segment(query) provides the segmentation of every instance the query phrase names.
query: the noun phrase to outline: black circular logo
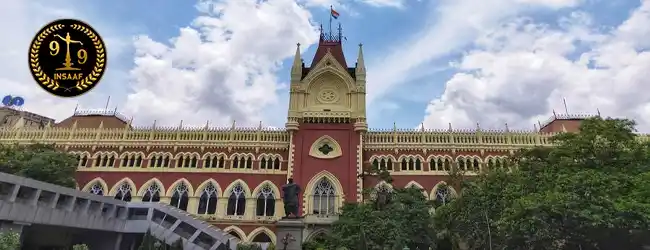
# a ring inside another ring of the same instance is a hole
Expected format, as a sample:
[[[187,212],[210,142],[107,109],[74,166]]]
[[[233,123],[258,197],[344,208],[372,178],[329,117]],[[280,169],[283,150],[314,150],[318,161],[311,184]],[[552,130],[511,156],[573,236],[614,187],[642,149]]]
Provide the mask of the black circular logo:
[[[107,58],[105,45],[99,34],[90,26],[82,21],[71,19],[60,19],[49,23],[38,32],[32,41],[29,52],[29,63],[31,74],[39,85],[51,94],[61,97],[74,97],[82,95],[96,86],[105,72]]]

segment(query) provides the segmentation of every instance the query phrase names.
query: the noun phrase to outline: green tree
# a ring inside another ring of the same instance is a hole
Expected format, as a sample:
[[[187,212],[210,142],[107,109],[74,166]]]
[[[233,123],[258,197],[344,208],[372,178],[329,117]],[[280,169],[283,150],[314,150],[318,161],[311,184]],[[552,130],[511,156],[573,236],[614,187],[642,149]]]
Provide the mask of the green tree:
[[[182,238],[179,238],[178,240],[173,243],[170,247],[170,250],[183,250],[184,246],[183,248],[183,242]]]
[[[412,187],[408,188],[394,188],[388,191],[365,190],[371,198],[366,202],[345,204],[342,208],[338,220],[332,225],[330,234],[326,235],[327,245],[324,249],[338,249],[344,247],[348,249],[366,249],[370,250],[401,249],[407,246],[411,249],[427,249],[435,245],[435,234],[433,230],[432,213],[433,204],[429,202],[421,189]],[[392,179],[387,170],[379,169],[375,166],[369,166],[359,178],[375,178],[392,184]]]
[[[73,246],[73,250],[89,250],[89,247],[87,245],[83,244],[78,244]]]
[[[9,231],[4,232],[0,233],[0,250],[16,250],[20,249],[20,234],[15,232]]]
[[[261,250],[261,248],[260,246],[256,244],[241,243],[237,245],[237,250]]]
[[[150,231],[151,230],[147,230],[142,239],[142,241],[138,249],[139,250],[152,250],[156,249],[155,246],[155,244],[157,241],[153,236]]]
[[[556,249],[560,250],[577,249],[641,249],[642,245],[649,243],[650,201],[650,144],[635,135],[633,122],[629,120],[593,118],[583,121],[579,133],[563,133],[553,137],[554,147],[541,147],[523,150],[511,159],[516,168],[510,172],[498,170],[490,170],[474,179],[462,183],[462,196],[436,210],[435,219],[436,227],[448,231],[450,235],[457,235],[472,249]]]
[[[0,172],[13,174],[67,187],[74,188],[75,184],[74,176],[78,165],[78,161],[75,156],[69,154],[55,149],[54,145],[36,144],[30,144],[28,145],[0,145]]]

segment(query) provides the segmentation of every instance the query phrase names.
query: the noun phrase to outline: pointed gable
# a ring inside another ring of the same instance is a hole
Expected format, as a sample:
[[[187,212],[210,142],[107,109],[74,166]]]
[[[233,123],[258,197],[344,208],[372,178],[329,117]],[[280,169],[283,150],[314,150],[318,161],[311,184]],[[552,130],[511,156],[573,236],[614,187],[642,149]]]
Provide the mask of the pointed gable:
[[[311,66],[313,68],[324,58],[328,51],[332,54],[335,59],[339,62],[339,64],[345,68],[348,68],[343,51],[342,44],[340,40],[330,39],[325,38],[330,35],[321,34],[321,38],[313,60]]]
[[[331,54],[335,59],[341,67],[343,67],[352,78],[355,79],[355,68],[349,68],[346,61],[343,50],[342,41],[344,38],[340,24],[339,23],[338,33],[325,33],[321,26],[319,43],[316,52],[309,68],[303,68],[302,73],[303,78],[321,62],[325,58],[327,54]]]

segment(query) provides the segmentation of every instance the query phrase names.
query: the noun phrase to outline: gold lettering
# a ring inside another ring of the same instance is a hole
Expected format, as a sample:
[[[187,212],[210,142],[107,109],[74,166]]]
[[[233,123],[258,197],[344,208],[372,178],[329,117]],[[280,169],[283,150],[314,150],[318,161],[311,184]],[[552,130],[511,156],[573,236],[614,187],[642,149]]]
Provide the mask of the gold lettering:
[[[83,78],[83,74],[81,73],[55,73],[54,75],[54,79],[57,80],[80,80]]]

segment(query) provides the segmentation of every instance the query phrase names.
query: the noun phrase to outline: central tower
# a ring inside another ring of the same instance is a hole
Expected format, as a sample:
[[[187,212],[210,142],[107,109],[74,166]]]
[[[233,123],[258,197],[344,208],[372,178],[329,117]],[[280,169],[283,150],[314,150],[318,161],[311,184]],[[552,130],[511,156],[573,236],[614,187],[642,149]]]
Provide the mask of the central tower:
[[[367,126],[366,121],[365,93],[366,85],[366,72],[361,43],[355,67],[348,67],[344,56],[341,39],[343,38],[341,26],[339,24],[338,33],[334,34],[323,33],[322,26],[318,47],[310,66],[306,68],[300,54],[300,43],[297,47],[291,71],[290,103],[286,128],[292,130],[297,130],[300,123],[308,122],[313,123],[353,123],[357,129],[365,130]]]
[[[302,215],[317,215],[321,216],[335,214],[342,203],[360,201],[362,184],[358,177],[362,168],[362,134],[367,130],[365,97],[366,83],[366,72],[361,44],[359,48],[357,60],[355,67],[348,67],[343,51],[342,42],[342,30],[339,23],[338,32],[327,34],[321,29],[318,47],[310,66],[307,68],[301,57],[299,43],[297,47],[291,71],[290,100],[286,128],[291,134],[291,153],[289,161],[288,177],[292,177],[298,183],[303,186]]]

